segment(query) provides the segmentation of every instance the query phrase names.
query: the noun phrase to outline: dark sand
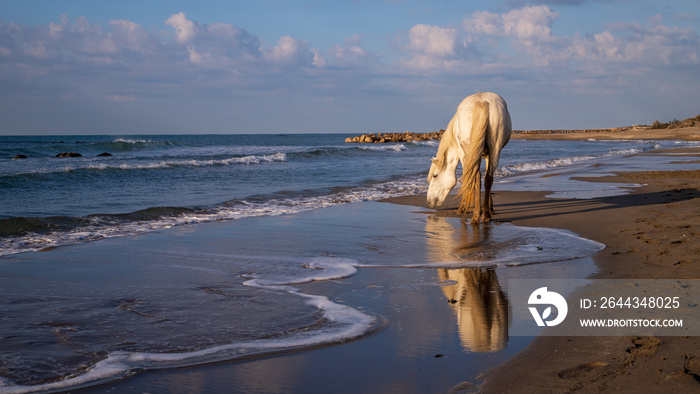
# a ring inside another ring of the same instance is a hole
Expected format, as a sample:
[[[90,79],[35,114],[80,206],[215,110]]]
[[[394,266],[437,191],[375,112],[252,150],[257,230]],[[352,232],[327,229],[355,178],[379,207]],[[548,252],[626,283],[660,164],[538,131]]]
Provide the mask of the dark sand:
[[[585,200],[544,198],[545,192],[518,192],[496,191],[494,197],[496,212],[494,219],[524,226],[541,226],[567,229],[587,238],[606,244],[607,248],[593,257],[600,271],[592,277],[613,279],[634,278],[646,279],[661,278],[700,278],[700,199],[700,170],[689,171],[654,171],[621,173],[615,176],[577,179],[596,182],[635,183],[645,186],[633,188],[625,195]],[[489,371],[480,390],[485,393],[654,392],[700,392],[700,337],[538,337],[522,352],[502,365]],[[424,198],[420,196],[399,198],[396,202],[425,206]],[[700,158],[700,149],[678,149],[670,152]],[[439,214],[454,215],[453,211],[446,209]]]

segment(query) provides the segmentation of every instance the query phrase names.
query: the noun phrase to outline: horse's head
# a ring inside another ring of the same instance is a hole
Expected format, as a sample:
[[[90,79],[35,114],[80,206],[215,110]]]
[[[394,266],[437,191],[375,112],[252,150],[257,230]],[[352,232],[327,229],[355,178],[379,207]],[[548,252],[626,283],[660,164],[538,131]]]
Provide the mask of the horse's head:
[[[432,208],[436,208],[441,206],[450,192],[456,184],[456,176],[454,171],[448,170],[445,162],[433,157],[427,181],[429,184],[427,196],[428,205]]]

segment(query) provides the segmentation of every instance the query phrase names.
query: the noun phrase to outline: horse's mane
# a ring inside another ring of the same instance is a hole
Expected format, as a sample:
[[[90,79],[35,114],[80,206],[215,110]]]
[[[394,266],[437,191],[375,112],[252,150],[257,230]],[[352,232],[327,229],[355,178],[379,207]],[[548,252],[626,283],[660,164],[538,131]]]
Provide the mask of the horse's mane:
[[[443,170],[447,160],[447,152],[453,149],[457,149],[457,142],[454,136],[454,122],[455,118],[453,117],[449,123],[442,136],[440,142],[436,156],[433,160],[439,169]]]
[[[458,211],[465,214],[480,191],[479,183],[481,175],[480,170],[480,166],[485,144],[489,118],[489,106],[488,102],[475,102],[473,109],[473,115],[470,136],[470,142],[468,146],[462,146],[465,152],[465,156],[462,162],[462,184],[460,188],[459,194],[462,198],[460,206]]]

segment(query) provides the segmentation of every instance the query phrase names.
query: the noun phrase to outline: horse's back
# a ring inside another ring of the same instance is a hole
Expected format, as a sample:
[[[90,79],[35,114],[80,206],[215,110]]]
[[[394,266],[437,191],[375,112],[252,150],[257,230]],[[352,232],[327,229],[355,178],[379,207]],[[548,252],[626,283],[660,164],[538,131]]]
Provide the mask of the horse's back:
[[[481,92],[467,97],[460,103],[455,116],[461,126],[458,130],[454,130],[459,134],[458,139],[465,141],[469,141],[470,126],[474,117],[474,113],[477,103],[484,103],[488,104],[489,112],[489,127],[487,139],[499,149],[503,148],[509,141],[512,130],[512,125],[506,102],[500,95],[490,92]]]

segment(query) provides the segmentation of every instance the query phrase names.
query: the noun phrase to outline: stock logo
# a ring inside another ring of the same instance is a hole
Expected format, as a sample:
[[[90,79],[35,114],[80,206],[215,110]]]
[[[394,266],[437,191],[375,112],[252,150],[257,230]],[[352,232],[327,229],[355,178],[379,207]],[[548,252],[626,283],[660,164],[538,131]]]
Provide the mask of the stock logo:
[[[544,309],[541,316],[536,307],[530,306],[529,309],[538,326],[555,326],[561,323],[565,318],[568,311],[568,307],[565,299],[560,294],[551,291],[547,291],[547,287],[542,287],[535,290],[530,296],[528,300],[528,305],[551,305]],[[556,317],[552,320],[547,320],[552,314],[552,306],[556,307],[557,311]]]

